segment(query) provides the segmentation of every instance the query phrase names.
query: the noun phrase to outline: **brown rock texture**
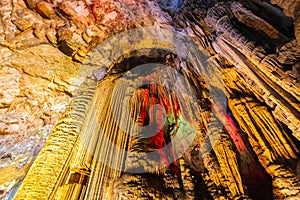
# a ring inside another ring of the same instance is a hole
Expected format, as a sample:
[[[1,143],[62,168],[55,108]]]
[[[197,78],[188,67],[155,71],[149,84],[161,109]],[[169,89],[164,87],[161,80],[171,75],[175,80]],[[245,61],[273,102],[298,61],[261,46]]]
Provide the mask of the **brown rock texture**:
[[[1,0],[0,7],[0,199],[211,199],[300,199],[300,163],[299,159],[300,121],[300,0],[281,1],[273,0],[228,1],[210,0],[149,0],[92,0]],[[133,70],[137,65],[156,63],[165,66],[163,71],[147,69],[143,73],[152,72],[143,79],[139,76],[141,72]],[[174,41],[172,30],[195,41],[188,45],[168,45]],[[110,36],[143,27],[143,32],[105,43]],[[149,136],[141,127],[151,126],[156,133]],[[165,83],[173,81],[178,89],[168,89]],[[150,39],[152,34],[159,34],[160,38]],[[156,27],[155,33],[151,33],[150,28]],[[134,84],[144,85],[135,89]],[[114,58],[120,51],[124,54]],[[182,76],[186,82],[177,80]],[[198,55],[196,49],[203,53]],[[186,91],[184,85],[190,86]]]

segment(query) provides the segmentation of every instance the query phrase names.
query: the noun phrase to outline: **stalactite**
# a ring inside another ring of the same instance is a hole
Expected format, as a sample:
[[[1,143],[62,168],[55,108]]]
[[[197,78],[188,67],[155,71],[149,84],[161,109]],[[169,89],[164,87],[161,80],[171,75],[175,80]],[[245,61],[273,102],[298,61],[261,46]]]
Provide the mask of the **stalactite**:
[[[274,117],[271,115],[266,106],[260,103],[253,94],[244,91],[244,97],[240,96],[232,96],[232,90],[239,90],[240,86],[246,87],[244,82],[240,79],[238,74],[231,69],[225,69],[224,77],[228,86],[229,106],[232,111],[242,130],[246,133],[253,150],[256,154],[260,163],[273,178],[273,185],[279,182],[284,182],[287,176],[293,177],[296,180],[296,175],[282,164],[280,163],[292,163],[299,151],[285,131],[279,127],[278,123],[276,123]],[[278,188],[274,189],[274,196],[279,198],[281,196],[287,195],[292,197],[297,194],[299,187],[298,183],[294,182],[294,183],[291,182],[282,188]],[[280,175],[280,170],[286,171]],[[259,123],[265,123],[263,125]]]
[[[93,154],[94,158],[92,162],[92,166],[93,172],[92,172],[89,184],[85,198],[111,198],[113,187],[113,180],[120,176],[121,171],[124,161],[124,152],[119,151],[126,148],[129,135],[125,134],[122,130],[121,131],[115,121],[114,117],[112,113],[112,107],[117,106],[121,104],[122,100],[121,98],[116,99],[111,102],[113,87],[114,89],[114,83],[108,79],[98,86],[96,93],[97,95],[95,101],[97,103],[94,109],[96,108],[97,112],[91,120],[91,121],[95,121],[96,124],[99,123],[99,130],[95,132],[92,130],[86,132],[98,133],[94,137],[95,144],[95,148]],[[93,130],[93,124],[90,124],[89,128]],[[122,91],[116,91],[123,95]],[[110,156],[115,154],[115,157]],[[111,88],[107,87],[109,84]],[[106,91],[104,93],[99,91]]]
[[[15,197],[15,199],[22,199],[26,198],[33,199],[48,199],[53,191],[55,191],[58,186],[56,183],[57,180],[63,178],[64,171],[62,170],[64,166],[68,164],[69,157],[74,145],[78,139],[79,134],[82,121],[75,121],[74,118],[80,119],[84,119],[88,105],[89,100],[92,98],[93,91],[95,87],[92,83],[92,81],[88,81],[87,83],[81,86],[84,92],[80,94],[80,98],[77,99],[66,113],[64,118],[57,124],[52,133],[49,137],[43,149],[39,154],[37,163],[31,167],[31,169],[35,176],[27,176],[23,183],[25,183],[21,186],[20,191],[30,191],[28,192],[18,192]]]
[[[186,197],[185,195],[185,199],[194,199],[192,198],[196,195],[193,193],[195,193],[194,189],[195,187],[193,182],[193,178],[192,178],[190,170],[187,166],[184,160],[185,159],[180,158],[179,161],[181,174],[182,184],[183,182],[183,187]]]

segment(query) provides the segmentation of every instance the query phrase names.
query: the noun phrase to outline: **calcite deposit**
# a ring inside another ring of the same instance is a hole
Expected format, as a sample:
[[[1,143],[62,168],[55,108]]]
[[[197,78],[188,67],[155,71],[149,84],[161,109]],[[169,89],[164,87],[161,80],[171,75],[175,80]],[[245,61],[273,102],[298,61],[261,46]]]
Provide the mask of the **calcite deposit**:
[[[194,0],[0,0],[0,199],[215,199],[300,199],[300,163],[299,159],[300,141],[300,0],[252,0],[246,1]]]

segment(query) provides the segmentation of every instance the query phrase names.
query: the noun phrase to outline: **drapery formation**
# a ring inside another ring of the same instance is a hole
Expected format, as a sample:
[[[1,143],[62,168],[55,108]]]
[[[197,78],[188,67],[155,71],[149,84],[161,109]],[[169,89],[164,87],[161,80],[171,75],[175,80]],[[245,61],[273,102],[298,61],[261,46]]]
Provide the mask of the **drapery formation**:
[[[166,53],[161,57],[167,59],[156,58],[156,62],[163,62],[164,69],[169,66],[172,70],[163,75],[161,70],[146,65],[135,71],[130,68],[131,59],[126,59],[114,67],[121,69],[110,69],[111,73],[103,77],[98,69],[81,85],[76,99],[65,116],[52,133],[18,192],[16,198],[78,199],[158,198],[171,199],[184,198],[188,199],[201,198],[249,198],[253,195],[257,198],[269,198],[272,194],[272,186],[274,194],[282,194],[287,188],[281,188],[281,182],[290,183],[289,188],[297,192],[296,176],[286,163],[292,164],[298,152],[295,142],[276,120],[266,105],[261,102],[232,68],[223,69],[222,76],[228,99],[228,108],[212,103],[207,85],[190,63],[181,63],[175,55]],[[198,107],[193,107],[193,102],[185,96],[187,92],[168,88],[165,82],[171,79],[178,80],[177,73],[186,78],[189,88],[195,92]],[[216,60],[210,60],[208,66],[217,66]],[[119,72],[126,66],[130,73]],[[186,65],[186,69],[178,68],[178,63]],[[150,57],[143,62],[151,62]],[[286,182],[294,178],[296,182]],[[186,147],[184,151],[179,150],[184,146]],[[144,73],[149,69],[150,73]],[[143,76],[138,73],[143,72]]]

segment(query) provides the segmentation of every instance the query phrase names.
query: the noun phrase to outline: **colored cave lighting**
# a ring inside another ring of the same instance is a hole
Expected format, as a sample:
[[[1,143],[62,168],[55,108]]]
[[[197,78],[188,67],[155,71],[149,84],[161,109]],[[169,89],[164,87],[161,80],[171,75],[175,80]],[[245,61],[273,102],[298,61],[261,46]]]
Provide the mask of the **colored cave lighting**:
[[[175,158],[173,147],[171,146],[167,149],[161,150],[171,141],[170,130],[170,125],[174,128],[178,128],[178,122],[179,118],[181,118],[179,102],[175,95],[171,93],[164,87],[155,83],[151,83],[138,90],[134,94],[136,99],[140,99],[142,102],[138,102],[141,106],[141,110],[139,119],[144,126],[150,124],[155,124],[157,132],[152,135],[148,145],[152,147],[158,151],[160,156],[160,164],[165,163],[169,167],[176,173],[178,174],[180,173],[176,163]],[[167,115],[165,120],[164,115]],[[153,106],[155,105],[161,105],[159,106]],[[167,163],[171,163],[170,165]]]

